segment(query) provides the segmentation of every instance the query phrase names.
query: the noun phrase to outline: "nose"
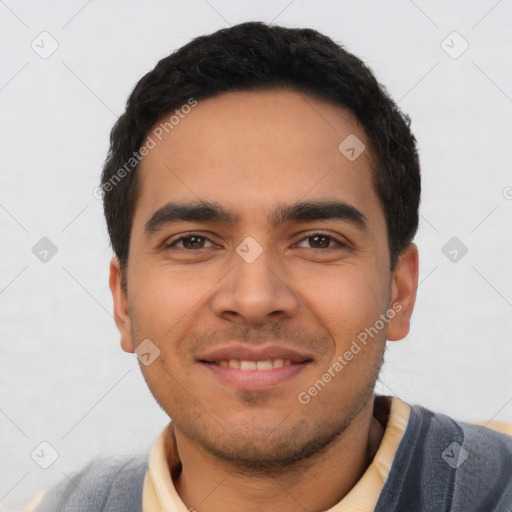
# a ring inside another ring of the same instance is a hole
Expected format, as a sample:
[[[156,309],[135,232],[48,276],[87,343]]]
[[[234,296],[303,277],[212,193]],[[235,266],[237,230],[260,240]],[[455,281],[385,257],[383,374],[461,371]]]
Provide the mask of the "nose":
[[[270,250],[264,250],[253,262],[247,262],[237,254],[233,254],[233,268],[221,282],[221,286],[214,295],[212,299],[212,309],[217,316],[230,321],[255,326],[270,320],[281,320],[295,316],[299,308],[298,297],[286,282],[286,275],[278,261],[276,255],[272,255]]]

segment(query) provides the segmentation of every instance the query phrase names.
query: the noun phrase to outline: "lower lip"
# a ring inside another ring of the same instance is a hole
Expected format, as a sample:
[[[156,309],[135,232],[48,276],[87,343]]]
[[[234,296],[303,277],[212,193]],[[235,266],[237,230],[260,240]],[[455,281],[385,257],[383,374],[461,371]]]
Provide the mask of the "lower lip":
[[[218,378],[227,383],[242,389],[251,390],[259,390],[275,386],[294,377],[304,370],[311,362],[303,362],[305,363],[294,364],[268,370],[243,370],[236,368],[205,363],[199,363],[204,367],[211,372]]]

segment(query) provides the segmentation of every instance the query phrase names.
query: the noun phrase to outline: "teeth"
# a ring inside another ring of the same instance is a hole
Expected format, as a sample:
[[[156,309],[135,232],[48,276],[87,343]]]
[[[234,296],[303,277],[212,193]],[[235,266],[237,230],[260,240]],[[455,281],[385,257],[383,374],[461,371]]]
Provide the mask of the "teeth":
[[[257,363],[254,361],[241,360],[240,363],[240,369],[243,370],[256,370],[257,368]]]
[[[244,370],[242,371],[265,370],[270,370],[274,368],[280,368],[284,366],[291,366],[291,360],[289,359],[275,358],[277,359],[271,359],[258,361],[244,360],[239,360],[235,359],[218,361],[217,364],[222,367],[229,367]]]

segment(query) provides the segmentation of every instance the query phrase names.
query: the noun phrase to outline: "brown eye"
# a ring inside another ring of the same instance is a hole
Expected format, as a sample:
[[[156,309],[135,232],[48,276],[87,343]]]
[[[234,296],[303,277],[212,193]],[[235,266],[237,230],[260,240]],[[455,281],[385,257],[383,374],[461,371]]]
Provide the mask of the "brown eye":
[[[204,241],[205,241],[203,237],[201,237],[193,235],[194,236],[184,237],[182,238],[183,246],[187,249],[193,249],[202,248],[204,245]]]
[[[345,243],[330,235],[322,233],[316,233],[304,238],[300,241],[298,245],[305,248],[310,249],[330,249],[348,247]],[[303,245],[302,244],[306,243],[307,243],[307,246]]]
[[[309,239],[311,245],[316,248],[326,248],[328,247],[331,240],[331,238],[327,236],[323,235],[315,235],[307,238]]]
[[[198,234],[191,234],[187,236],[182,236],[170,243],[166,245],[166,249],[173,249],[173,248],[192,251],[207,248],[206,243],[211,243],[208,238],[205,237]]]

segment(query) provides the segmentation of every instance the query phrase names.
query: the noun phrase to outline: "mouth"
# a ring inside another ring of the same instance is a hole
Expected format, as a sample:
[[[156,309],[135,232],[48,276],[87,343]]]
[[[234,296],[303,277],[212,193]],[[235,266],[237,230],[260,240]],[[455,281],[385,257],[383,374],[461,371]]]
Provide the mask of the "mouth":
[[[198,359],[199,363],[216,378],[226,384],[245,390],[262,390],[266,388],[271,388],[296,376],[314,362],[313,358],[306,354],[300,354],[295,351],[281,347],[268,347],[257,350],[246,347],[225,347],[217,350]]]
[[[291,359],[274,358],[276,359],[254,360],[244,360],[234,359],[215,361],[200,361],[206,364],[211,364],[223,367],[227,367],[239,369],[242,371],[252,371],[256,370],[265,371],[271,370],[274,368],[281,368],[284,366],[291,366]],[[293,364],[302,364],[300,362]]]

